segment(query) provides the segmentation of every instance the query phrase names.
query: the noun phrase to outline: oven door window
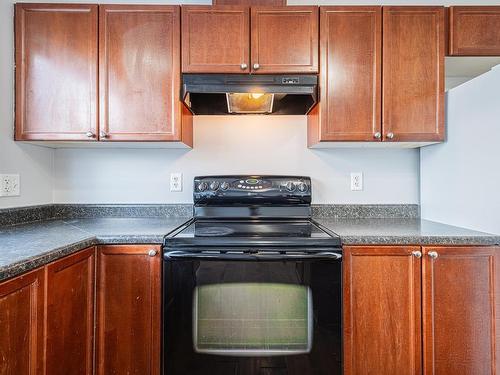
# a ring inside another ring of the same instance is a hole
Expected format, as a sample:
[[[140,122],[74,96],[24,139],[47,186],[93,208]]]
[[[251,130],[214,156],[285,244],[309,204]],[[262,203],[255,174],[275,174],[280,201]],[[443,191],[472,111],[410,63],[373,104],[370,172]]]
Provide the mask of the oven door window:
[[[313,328],[312,319],[312,295],[309,287],[303,285],[272,283],[224,283],[198,286],[194,289],[193,306],[193,336],[194,350],[199,353],[222,355],[249,356],[267,356],[309,353],[311,349]]]

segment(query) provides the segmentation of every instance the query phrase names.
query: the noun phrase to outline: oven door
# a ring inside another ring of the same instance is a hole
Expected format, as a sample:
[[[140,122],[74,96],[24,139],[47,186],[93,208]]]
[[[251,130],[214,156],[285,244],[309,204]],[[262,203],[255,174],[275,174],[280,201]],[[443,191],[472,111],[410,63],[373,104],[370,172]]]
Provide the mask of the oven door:
[[[227,375],[333,375],[342,373],[341,300],[342,280],[341,252],[324,249],[319,251],[270,251],[251,253],[236,251],[198,251],[183,250],[166,250],[164,254],[164,323],[163,374],[168,375]]]

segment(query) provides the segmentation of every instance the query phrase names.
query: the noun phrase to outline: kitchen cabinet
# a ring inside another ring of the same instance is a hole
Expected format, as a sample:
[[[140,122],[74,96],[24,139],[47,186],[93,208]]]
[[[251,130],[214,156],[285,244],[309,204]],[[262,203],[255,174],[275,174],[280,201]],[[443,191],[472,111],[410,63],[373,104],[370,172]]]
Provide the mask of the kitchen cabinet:
[[[452,56],[500,56],[500,6],[451,6],[449,12],[449,22],[450,26],[449,33],[449,54]]]
[[[346,246],[344,250],[344,365],[345,375],[370,373],[401,374],[494,374],[498,353],[495,342],[499,332],[495,320],[499,298],[499,287],[496,275],[499,247],[448,247]]]
[[[313,73],[318,72],[318,8],[313,6],[268,7],[222,6],[182,6],[182,72],[187,73]]]
[[[46,373],[52,375],[59,375],[74,374],[89,375],[93,374],[93,348],[94,326],[95,269],[95,248],[91,247],[56,261],[46,266],[46,333],[45,341],[46,353]]]
[[[114,245],[112,246],[100,246],[98,250],[97,267],[97,316],[96,373],[102,375],[113,374],[139,374],[158,375],[160,370],[161,296],[160,292],[161,284],[161,267],[160,246],[140,245]]]
[[[391,6],[383,8],[383,56],[382,101],[383,105],[382,116],[382,137],[384,141],[444,141],[444,68],[445,46],[445,12],[444,7],[403,7]]]
[[[0,373],[4,375],[44,375],[43,362],[43,346],[44,288],[44,272],[42,268],[4,282],[0,283]]]
[[[15,57],[16,61],[15,78],[16,93],[15,120],[15,140],[66,140],[95,141],[97,132],[97,18],[97,5],[65,4],[27,4],[17,3],[15,7]]]
[[[308,144],[312,146],[323,141],[376,141],[381,139],[381,56],[382,14],[381,7],[361,7],[329,6],[320,8],[320,101],[308,117]]]

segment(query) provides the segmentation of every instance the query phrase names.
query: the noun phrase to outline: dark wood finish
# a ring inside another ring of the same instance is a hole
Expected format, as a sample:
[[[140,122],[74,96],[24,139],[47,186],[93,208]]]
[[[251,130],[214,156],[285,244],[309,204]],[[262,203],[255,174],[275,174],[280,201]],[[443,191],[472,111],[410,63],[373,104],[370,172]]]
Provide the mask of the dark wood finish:
[[[251,68],[254,73],[313,73],[318,72],[318,6],[291,6],[289,7],[251,7]],[[254,68],[256,64],[260,65],[258,69]]]
[[[98,263],[97,292],[98,296],[97,323],[96,371],[98,375],[121,374],[159,375],[160,371],[160,360],[161,298],[160,294],[161,282],[161,266],[160,247],[147,245],[116,245],[98,247]],[[147,255],[150,249],[155,249],[158,253],[154,256]]]
[[[79,374],[84,375],[93,375],[93,339],[94,335],[95,259],[95,248],[92,247],[68,256],[50,264],[46,268],[46,334],[45,338],[46,374],[55,375]]]
[[[213,5],[229,5],[234,6],[232,5],[246,6],[250,7],[251,6],[286,6],[287,4],[286,0],[213,0]]]
[[[43,270],[37,270],[4,282],[0,283],[0,374],[5,375],[44,375],[43,362],[43,353],[44,277]]]
[[[461,247],[425,247],[422,276],[423,290],[424,374],[494,374],[496,366],[495,361],[496,314],[495,293],[498,286],[495,273],[495,254],[500,250],[495,248]],[[430,251],[438,252],[438,258],[433,259],[428,255]]]
[[[15,7],[16,79],[16,99],[15,140],[96,140],[97,124],[97,5],[57,4],[23,4],[17,3]]]
[[[333,6],[320,8],[320,102],[316,109],[312,111],[308,119],[309,136],[308,140],[309,146],[322,141],[377,141],[375,134],[381,132],[381,18],[381,7],[358,7]]]
[[[455,56],[500,56],[500,6],[454,6],[450,8],[450,37],[449,41],[450,49],[450,55]]]
[[[246,73],[250,72],[249,8],[245,6],[182,6],[182,71],[188,73]],[[244,63],[246,67],[241,68]]]
[[[383,7],[383,14],[383,127],[383,140],[388,141],[444,141],[444,67],[445,47],[444,36],[445,14],[444,7]],[[390,133],[395,134],[392,139],[386,136]]]
[[[412,251],[419,251],[420,247],[375,247],[366,246],[362,247],[344,247],[344,368],[344,374],[383,374],[414,375],[421,374],[421,264],[421,260],[411,255]]]
[[[180,87],[180,8],[176,6],[124,5],[101,5],[99,23],[100,51],[99,55],[100,87],[100,141],[182,141]]]

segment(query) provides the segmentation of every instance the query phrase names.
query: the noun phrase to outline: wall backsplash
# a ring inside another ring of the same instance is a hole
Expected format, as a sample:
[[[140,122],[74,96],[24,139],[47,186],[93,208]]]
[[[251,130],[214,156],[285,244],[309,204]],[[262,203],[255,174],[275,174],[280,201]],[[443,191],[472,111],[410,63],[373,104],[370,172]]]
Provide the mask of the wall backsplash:
[[[54,203],[188,203],[192,201],[192,179],[197,174],[290,174],[311,176],[313,180],[313,198],[315,203],[419,203],[419,150],[366,149],[311,150],[306,147],[306,116],[237,116],[233,117],[199,116],[194,121],[195,146],[193,150],[169,149],[61,149],[55,150],[54,165]],[[169,177],[172,172],[183,172],[183,191],[179,193],[169,192]],[[364,191],[350,191],[350,172],[364,172]]]

